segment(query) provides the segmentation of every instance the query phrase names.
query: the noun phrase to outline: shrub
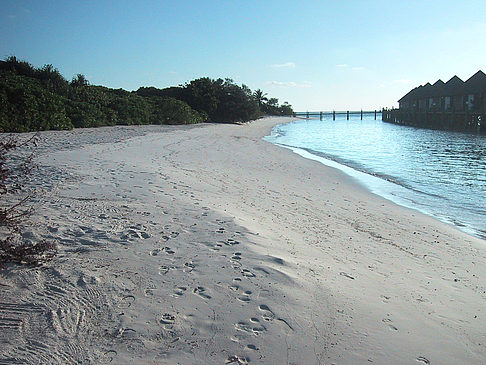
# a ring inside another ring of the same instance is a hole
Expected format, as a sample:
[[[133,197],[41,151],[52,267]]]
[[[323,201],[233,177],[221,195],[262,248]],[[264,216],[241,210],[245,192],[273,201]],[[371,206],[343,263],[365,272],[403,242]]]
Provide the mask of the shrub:
[[[55,256],[57,249],[55,244],[45,240],[35,243],[24,240],[21,234],[21,223],[33,212],[27,205],[31,195],[21,195],[29,175],[35,166],[33,162],[33,152],[23,156],[13,156],[12,152],[22,147],[36,146],[39,138],[37,134],[26,140],[22,141],[12,136],[8,136],[0,138],[0,264],[13,263],[35,266],[40,265],[50,260]]]

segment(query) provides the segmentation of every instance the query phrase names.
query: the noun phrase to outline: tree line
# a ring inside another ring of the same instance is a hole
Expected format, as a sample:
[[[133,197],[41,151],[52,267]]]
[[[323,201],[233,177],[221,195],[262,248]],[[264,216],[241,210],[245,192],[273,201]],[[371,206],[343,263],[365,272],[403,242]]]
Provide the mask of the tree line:
[[[135,91],[129,91],[90,84],[84,75],[78,74],[70,81],[66,80],[57,69],[50,64],[37,68],[26,61],[11,56],[0,62],[0,132],[20,132],[120,125],[163,124],[189,124],[205,122],[231,123],[249,121],[264,115],[293,115],[292,107],[287,103],[280,105],[277,98],[270,98],[261,90],[253,91],[244,84],[239,86],[230,79],[213,79],[206,77],[200,78],[179,86],[160,89],[153,87],[142,87]]]

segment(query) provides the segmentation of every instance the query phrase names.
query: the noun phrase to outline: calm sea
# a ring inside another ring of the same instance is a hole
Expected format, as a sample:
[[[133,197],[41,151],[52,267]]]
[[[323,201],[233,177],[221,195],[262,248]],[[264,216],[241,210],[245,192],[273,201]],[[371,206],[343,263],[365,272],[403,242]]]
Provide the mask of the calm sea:
[[[304,157],[317,160],[327,165],[338,168],[356,178],[373,192],[406,207],[413,208],[456,226],[464,231],[482,238],[486,240],[486,135],[481,135],[420,129],[384,123],[380,120],[375,121],[373,116],[363,118],[351,116],[349,122],[345,116],[336,118],[334,122],[331,117],[320,119],[301,120],[277,126],[272,131],[265,139],[271,142],[288,147]]]

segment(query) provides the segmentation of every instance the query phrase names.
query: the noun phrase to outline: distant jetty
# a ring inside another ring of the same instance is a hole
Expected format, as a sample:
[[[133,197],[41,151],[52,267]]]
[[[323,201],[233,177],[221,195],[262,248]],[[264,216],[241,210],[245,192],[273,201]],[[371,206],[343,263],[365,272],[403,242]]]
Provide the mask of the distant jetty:
[[[481,70],[464,82],[456,75],[445,83],[441,79],[432,84],[428,83],[415,88],[410,91],[400,99],[398,109],[384,109],[382,115],[382,121],[391,123],[425,128],[476,132],[486,133],[486,76]]]
[[[332,116],[333,120],[335,120],[337,115],[346,115],[347,120],[349,120],[351,115],[360,115],[362,121],[364,115],[374,115],[374,119],[377,120],[377,114],[379,114],[382,112],[380,110],[366,111],[362,110],[356,111],[351,111],[328,111],[308,112],[310,111],[302,112],[294,112],[293,116],[296,117],[306,118],[306,119],[318,117],[321,121],[325,116]]]

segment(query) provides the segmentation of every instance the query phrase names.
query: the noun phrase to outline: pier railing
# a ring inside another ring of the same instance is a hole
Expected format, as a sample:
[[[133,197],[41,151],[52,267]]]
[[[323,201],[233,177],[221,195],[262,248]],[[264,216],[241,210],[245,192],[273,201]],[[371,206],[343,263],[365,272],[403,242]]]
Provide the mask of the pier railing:
[[[455,111],[414,111],[395,109],[384,109],[382,113],[382,121],[390,123],[411,126],[422,128],[463,131],[468,131],[480,133],[485,133],[486,131],[484,124],[486,120],[486,112],[463,111],[459,112]]]
[[[374,115],[374,119],[377,120],[377,115],[383,112],[380,110],[367,111],[361,110],[359,111],[330,111],[308,112],[310,111],[302,112],[295,112],[293,116],[308,118],[315,117],[319,117],[321,121],[325,116],[332,116],[334,121],[337,115],[346,115],[348,121],[351,115],[360,115],[361,121],[364,115]]]

